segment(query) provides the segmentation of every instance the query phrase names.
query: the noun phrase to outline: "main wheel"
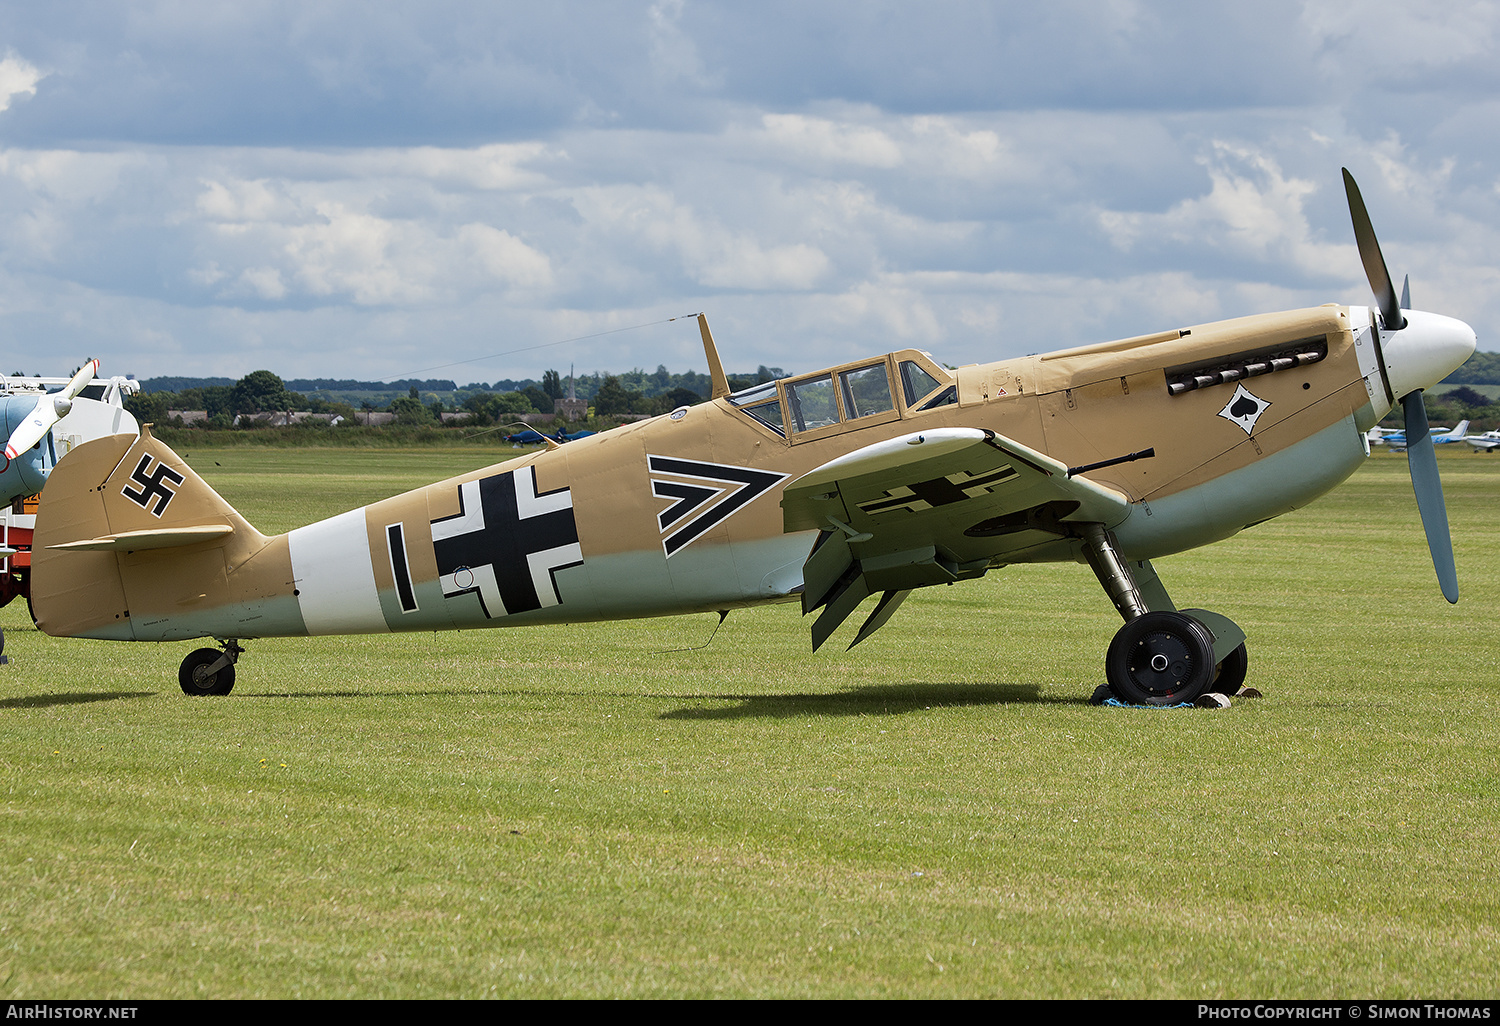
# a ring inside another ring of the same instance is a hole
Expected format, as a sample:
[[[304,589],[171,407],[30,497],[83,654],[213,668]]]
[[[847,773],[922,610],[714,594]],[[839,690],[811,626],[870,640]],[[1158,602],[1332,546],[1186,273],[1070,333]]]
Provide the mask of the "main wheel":
[[[1172,611],[1158,611],[1145,614],[1125,624],[1112,639],[1106,658],[1106,678],[1110,687],[1122,701],[1143,705],[1169,705],[1192,702],[1207,689],[1214,678],[1216,668],[1210,632],[1201,622],[1187,615]]]
[[[191,695],[227,695],[231,692],[235,678],[234,664],[228,664],[209,674],[207,669],[225,654],[218,649],[204,648],[195,651],[185,658],[179,670],[179,682],[184,693]]]
[[[1209,686],[1208,691],[1232,696],[1239,692],[1246,678],[1248,666],[1248,657],[1245,645],[1241,644],[1216,667],[1216,675]]]

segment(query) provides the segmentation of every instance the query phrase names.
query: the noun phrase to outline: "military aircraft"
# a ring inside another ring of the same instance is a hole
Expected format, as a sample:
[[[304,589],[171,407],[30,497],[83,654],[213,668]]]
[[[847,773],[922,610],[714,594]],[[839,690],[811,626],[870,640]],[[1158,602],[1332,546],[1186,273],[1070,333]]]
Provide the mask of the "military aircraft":
[[[977,578],[1014,562],[1086,562],[1124,621],[1105,654],[1105,681],[1122,702],[1158,705],[1187,703],[1210,691],[1235,693],[1247,675],[1245,633],[1223,614],[1176,607],[1149,560],[1216,541],[1313,501],[1353,473],[1369,453],[1364,435],[1399,401],[1405,409],[1413,484],[1443,594],[1457,601],[1456,571],[1422,392],[1464,362],[1476,347],[1470,326],[1442,315],[1401,309],[1357,186],[1345,171],[1346,193],[1376,307],[1333,305],[1246,317],[948,371],[921,350],[902,350],[731,392],[705,317],[698,317],[713,389],[710,401],[451,478],[272,538],[259,533],[149,430],[84,444],[58,466],[42,500],[33,596],[38,625],[50,635],[141,641],[219,640],[183,659],[178,680],[187,694],[228,694],[244,639],[522,625],[717,611],[770,602],[799,601],[819,648],[865,599],[878,596],[849,647],[869,639],[915,589]]]

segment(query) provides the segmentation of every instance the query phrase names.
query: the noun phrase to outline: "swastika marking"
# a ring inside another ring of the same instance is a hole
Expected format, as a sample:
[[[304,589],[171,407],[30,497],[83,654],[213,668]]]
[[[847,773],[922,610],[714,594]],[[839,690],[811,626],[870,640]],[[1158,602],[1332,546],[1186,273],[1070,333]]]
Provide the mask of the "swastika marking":
[[[148,475],[147,471],[154,458],[148,454],[143,454],[130,476],[130,480],[140,487],[134,491],[128,482],[120,492],[124,497],[136,503],[156,517],[160,518],[176,494],[176,486],[183,484],[185,477],[158,460],[155,470]]]

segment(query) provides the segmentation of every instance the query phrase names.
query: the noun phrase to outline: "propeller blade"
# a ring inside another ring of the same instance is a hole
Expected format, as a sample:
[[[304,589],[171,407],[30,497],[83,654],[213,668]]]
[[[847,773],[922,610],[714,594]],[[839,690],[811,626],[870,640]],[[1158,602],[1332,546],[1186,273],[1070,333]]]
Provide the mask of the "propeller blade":
[[[1400,299],[1400,308],[1404,310],[1411,310],[1410,298],[1409,275],[1404,276],[1402,291]]]
[[[91,359],[80,369],[60,392],[45,394],[39,397],[33,410],[9,438],[5,450],[5,458],[13,460],[21,453],[38,443],[61,417],[69,413],[72,401],[92,379],[99,366],[99,360]]]
[[[1458,589],[1454,556],[1433,441],[1430,435],[1427,415],[1420,390],[1402,397],[1405,421],[1409,471],[1433,562],[1444,597],[1451,603],[1458,602]]]
[[[33,410],[9,438],[4,454],[8,460],[13,460],[22,452],[30,448],[41,440],[58,418],[52,404],[52,397],[48,395],[39,396]]]
[[[76,373],[60,393],[61,397],[70,400],[77,397],[96,374],[100,364],[97,359],[91,359]]]
[[[1405,327],[1406,321],[1401,312],[1402,306],[1397,296],[1368,214],[1357,185],[1347,169],[1342,169],[1357,245],[1366,274],[1379,308],[1383,327],[1390,332]]]

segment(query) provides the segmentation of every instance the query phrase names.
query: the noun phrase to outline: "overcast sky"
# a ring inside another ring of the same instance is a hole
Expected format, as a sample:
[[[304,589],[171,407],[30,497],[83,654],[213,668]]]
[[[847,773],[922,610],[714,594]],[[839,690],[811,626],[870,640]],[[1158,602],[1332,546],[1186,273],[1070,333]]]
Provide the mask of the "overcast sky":
[[[941,2],[434,2],[163,2],[0,4],[0,370],[62,374],[95,355],[108,373],[239,376],[261,367],[291,377],[445,377],[464,382],[540,376],[542,370],[706,369],[694,323],[666,318],[706,311],[729,370],[768,365],[799,372],[912,345],[953,366],[1325,301],[1368,303],[1338,169],[1347,165],[1359,181],[1394,275],[1411,274],[1413,305],[1469,320],[1487,351],[1500,302],[1500,10],[1494,2]]]

